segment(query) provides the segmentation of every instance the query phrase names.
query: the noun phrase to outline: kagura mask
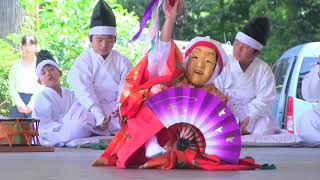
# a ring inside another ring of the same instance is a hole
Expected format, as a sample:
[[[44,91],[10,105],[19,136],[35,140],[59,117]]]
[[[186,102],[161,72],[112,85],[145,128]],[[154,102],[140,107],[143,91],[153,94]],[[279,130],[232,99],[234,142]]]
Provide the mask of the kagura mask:
[[[199,47],[194,48],[191,53],[189,58],[189,62],[187,66],[187,69],[186,74],[189,81],[190,82],[196,86],[203,85],[211,79],[217,63],[217,56],[216,52],[212,49],[203,46],[199,46]]]
[[[222,70],[223,64],[221,53],[222,49],[220,43],[217,42],[207,37],[195,37],[191,42],[191,46],[186,50],[185,59],[187,60],[186,71],[186,75],[189,82],[196,86],[201,86],[206,84],[210,80],[218,76]],[[226,54],[223,52],[224,56]]]

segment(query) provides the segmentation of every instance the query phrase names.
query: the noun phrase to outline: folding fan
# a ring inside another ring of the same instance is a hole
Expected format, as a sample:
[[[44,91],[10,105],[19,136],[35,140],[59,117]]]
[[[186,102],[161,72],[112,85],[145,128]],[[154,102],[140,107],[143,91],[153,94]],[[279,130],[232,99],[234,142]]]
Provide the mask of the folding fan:
[[[171,88],[163,91],[153,96],[146,101],[146,105],[151,109],[163,124],[163,125],[176,134],[175,135],[179,143],[177,145],[179,150],[183,150],[187,148],[196,149],[201,152],[212,155],[217,155],[222,160],[229,163],[237,164],[239,160],[241,145],[241,139],[239,127],[235,118],[228,107],[216,97],[205,91],[197,88],[183,88]]]

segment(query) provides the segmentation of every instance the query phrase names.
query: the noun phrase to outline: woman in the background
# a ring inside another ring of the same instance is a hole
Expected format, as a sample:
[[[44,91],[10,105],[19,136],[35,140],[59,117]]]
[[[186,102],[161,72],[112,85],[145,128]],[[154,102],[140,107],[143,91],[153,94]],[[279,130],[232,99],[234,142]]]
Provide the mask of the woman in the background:
[[[37,77],[35,72],[36,62],[36,48],[37,42],[34,36],[30,35],[27,35],[22,38],[22,58],[15,63],[12,67],[9,74],[9,92],[13,106],[10,113],[10,118],[30,118],[32,110],[33,103],[32,96],[40,87],[40,85],[37,81]]]

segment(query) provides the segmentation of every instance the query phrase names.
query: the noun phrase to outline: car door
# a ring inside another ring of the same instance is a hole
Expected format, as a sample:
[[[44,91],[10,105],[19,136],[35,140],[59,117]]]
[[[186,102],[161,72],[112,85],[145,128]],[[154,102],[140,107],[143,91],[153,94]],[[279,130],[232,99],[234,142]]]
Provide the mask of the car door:
[[[304,76],[310,72],[310,68],[311,70],[316,65],[319,60],[320,59],[316,56],[314,57],[304,57],[302,62],[298,76],[298,81],[296,91],[296,97],[295,97],[293,102],[294,104],[294,112],[293,116],[294,118],[294,124],[296,124],[299,119],[303,119],[305,112],[313,108],[313,106],[317,104],[318,103],[313,102],[309,102],[303,98],[301,90],[302,88],[302,81]]]
[[[276,119],[278,124],[278,127],[283,128],[284,124],[284,117],[286,101],[287,97],[288,87],[288,82],[292,73],[292,70],[294,66],[295,61],[297,57],[293,56],[294,57],[286,57],[282,59],[280,59],[274,67],[273,71],[275,76],[276,84],[276,90],[277,94],[276,97],[275,102],[272,109],[271,117]]]

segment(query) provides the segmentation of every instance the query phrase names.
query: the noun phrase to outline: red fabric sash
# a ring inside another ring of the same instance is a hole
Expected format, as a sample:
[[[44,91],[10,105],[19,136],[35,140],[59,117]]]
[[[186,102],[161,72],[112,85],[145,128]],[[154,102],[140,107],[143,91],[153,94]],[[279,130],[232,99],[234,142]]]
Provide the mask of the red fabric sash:
[[[183,57],[180,51],[174,42],[172,40],[169,56],[167,60],[167,67],[168,71],[167,71],[165,76],[160,76],[149,80],[148,63],[148,54],[146,54],[140,62],[128,73],[120,99],[120,103],[121,105],[120,110],[121,116],[124,116],[128,118],[134,117],[137,112],[140,108],[145,99],[152,95],[150,92],[151,87],[157,84],[161,84],[165,83],[170,86],[172,85],[172,80],[177,78],[184,71],[182,66],[183,62]]]
[[[169,169],[173,169],[177,167],[191,168],[207,170],[250,170],[257,169],[261,168],[261,165],[255,164],[254,159],[249,157],[244,158],[240,159],[239,164],[228,164],[221,161],[218,157],[214,155],[198,154],[196,151],[188,149],[184,151],[180,151],[176,149],[169,151],[166,155],[152,159],[145,163],[141,168],[146,168]]]
[[[164,128],[162,124],[149,109],[143,106],[143,102],[149,97],[151,96],[150,90],[154,85],[166,83],[168,86],[172,86],[172,80],[177,78],[183,71],[182,63],[183,59],[182,54],[176,45],[172,40],[169,56],[167,60],[167,70],[166,75],[150,79],[148,69],[148,54],[128,73],[120,99],[121,106],[120,107],[120,115],[127,118],[127,122],[123,127],[123,131],[119,131],[102,155],[92,164],[95,165],[116,165],[121,168],[124,168],[130,166],[138,166],[145,163],[147,160],[144,156],[144,144],[153,136],[157,134],[160,130]]]

